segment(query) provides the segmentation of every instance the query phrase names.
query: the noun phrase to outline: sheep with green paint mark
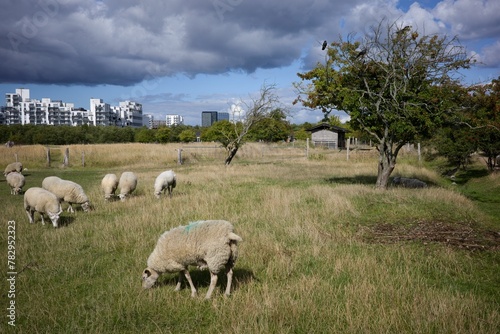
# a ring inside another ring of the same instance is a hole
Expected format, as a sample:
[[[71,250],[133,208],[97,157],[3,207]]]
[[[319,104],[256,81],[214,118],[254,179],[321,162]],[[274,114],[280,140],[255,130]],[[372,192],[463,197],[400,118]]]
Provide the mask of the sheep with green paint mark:
[[[197,293],[188,270],[188,266],[197,266],[201,269],[208,269],[211,276],[210,286],[205,298],[210,299],[218,279],[218,273],[225,268],[227,279],[225,295],[229,297],[233,274],[233,268],[238,255],[237,243],[243,239],[234,233],[234,227],[230,222],[222,220],[208,220],[191,223],[186,226],[180,226],[163,233],[158,240],[156,246],[147,261],[147,266],[142,275],[142,287],[147,289],[153,286],[161,274],[167,272],[172,273],[179,272],[179,277],[175,291],[180,290],[183,277],[187,279],[191,289],[191,296],[195,297]]]

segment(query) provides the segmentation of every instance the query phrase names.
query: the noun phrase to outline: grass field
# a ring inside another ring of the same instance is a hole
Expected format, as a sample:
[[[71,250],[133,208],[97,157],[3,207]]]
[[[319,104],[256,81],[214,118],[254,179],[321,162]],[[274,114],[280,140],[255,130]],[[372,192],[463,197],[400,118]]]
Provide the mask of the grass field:
[[[312,149],[307,160],[304,147],[274,146],[251,144],[244,145],[229,168],[223,165],[224,152],[212,144],[184,145],[118,144],[70,146],[70,166],[63,168],[61,151],[53,147],[51,166],[46,165],[46,148],[41,146],[0,148],[0,165],[5,166],[17,157],[27,167],[25,188],[40,186],[44,177],[54,175],[80,183],[96,208],[91,212],[63,213],[57,230],[50,224],[42,226],[36,214],[36,224],[29,224],[23,208],[23,196],[12,196],[4,178],[0,177],[1,257],[1,332],[10,333],[326,333],[497,333],[500,326],[500,197],[500,176],[469,172],[458,175],[456,185],[407,152],[401,156],[394,175],[417,177],[429,183],[429,188],[375,190],[376,155],[369,151],[352,151],[347,162],[345,152]],[[240,244],[231,297],[224,298],[225,278],[222,274],[212,300],[203,300],[209,284],[209,273],[192,268],[192,278],[199,291],[198,297],[190,298],[189,286],[175,293],[176,274],[163,274],[156,289],[142,290],[141,274],[160,234],[173,227],[204,219],[223,219],[231,221],[244,241]],[[105,202],[99,183],[106,173],[120,173],[128,170],[135,172],[139,179],[138,188],[126,202]],[[172,197],[155,198],[153,193],[154,178],[167,168],[176,171],[178,182]],[[11,225],[15,225],[15,279],[8,282],[8,232]],[[178,148],[183,150],[184,165],[177,165]],[[9,325],[9,314],[15,314],[15,327]],[[15,312],[7,310],[14,300]]]

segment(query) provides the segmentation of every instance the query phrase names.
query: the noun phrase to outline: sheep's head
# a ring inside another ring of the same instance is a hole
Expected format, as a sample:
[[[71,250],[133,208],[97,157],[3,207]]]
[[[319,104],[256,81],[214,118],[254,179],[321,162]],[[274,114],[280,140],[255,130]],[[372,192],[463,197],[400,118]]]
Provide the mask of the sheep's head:
[[[54,227],[58,227],[58,222],[60,215],[62,212],[61,206],[60,208],[59,206],[59,211],[55,213],[49,212],[47,214],[49,217]]]
[[[86,202],[84,202],[81,206],[84,211],[84,212],[88,212],[92,210],[93,210],[93,208],[92,204],[88,201]]]
[[[159,274],[154,270],[150,268],[146,268],[143,272],[142,277],[142,285],[144,289],[148,289],[152,287],[155,283],[159,276]]]

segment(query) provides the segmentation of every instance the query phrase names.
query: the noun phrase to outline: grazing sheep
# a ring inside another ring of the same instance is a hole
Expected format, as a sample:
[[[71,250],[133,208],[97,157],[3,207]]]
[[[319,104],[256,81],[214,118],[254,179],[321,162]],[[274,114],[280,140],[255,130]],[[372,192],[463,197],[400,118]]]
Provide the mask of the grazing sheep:
[[[217,275],[224,267],[227,275],[227,285],[225,291],[226,296],[230,295],[233,272],[233,267],[238,255],[237,242],[243,239],[233,232],[233,225],[229,222],[222,220],[208,220],[191,223],[186,226],[180,226],[163,233],[158,240],[157,244],[147,261],[147,267],[142,273],[143,288],[147,289],[152,287],[160,275],[165,272],[179,272],[179,277],[175,291],[180,290],[183,276],[185,276],[190,285],[192,297],[196,296],[197,291],[192,282],[188,269],[189,265],[197,266],[201,269],[209,269],[211,277],[210,286],[205,298],[209,300],[217,282]]]
[[[54,176],[50,176],[45,178],[42,182],[42,188],[46,189],[56,195],[60,202],[67,202],[69,205],[67,211],[73,213],[74,211],[72,204],[80,204],[82,208],[85,212],[89,211],[91,206],[90,202],[82,187],[78,184],[72,181],[62,179],[58,177]]]
[[[129,195],[136,189],[137,185],[137,176],[132,172],[123,172],[120,177],[119,183],[118,187],[120,188],[120,192],[119,196],[121,201],[125,201],[127,195],[128,196]]]
[[[4,172],[4,176],[6,176],[11,172],[16,172],[21,173],[23,169],[23,166],[21,162],[15,162],[10,164],[5,168]]]
[[[118,179],[116,175],[114,174],[106,174],[103,178],[101,182],[101,187],[104,192],[105,198],[105,200],[108,200],[115,195],[115,192],[118,186]]]
[[[412,178],[396,177],[395,177],[392,182],[393,185],[408,188],[424,188],[428,187],[426,183],[420,180]]]
[[[11,194],[15,195],[19,194],[25,184],[25,177],[21,173],[15,172],[11,172],[6,176],[6,180],[8,184],[11,188]]]
[[[154,186],[154,195],[158,198],[160,198],[160,194],[161,194],[163,190],[165,193],[168,191],[170,197],[172,197],[172,191],[176,186],[176,174],[171,170],[167,171],[165,171],[158,175],[158,176],[155,181]]]
[[[57,197],[52,193],[42,188],[36,187],[32,187],[27,190],[24,195],[24,208],[28,216],[30,223],[34,223],[34,215],[35,211],[39,213],[42,221],[42,225],[45,225],[43,214],[45,213],[50,219],[54,227],[57,228],[58,226],[59,215],[61,214],[62,210],[60,203]]]

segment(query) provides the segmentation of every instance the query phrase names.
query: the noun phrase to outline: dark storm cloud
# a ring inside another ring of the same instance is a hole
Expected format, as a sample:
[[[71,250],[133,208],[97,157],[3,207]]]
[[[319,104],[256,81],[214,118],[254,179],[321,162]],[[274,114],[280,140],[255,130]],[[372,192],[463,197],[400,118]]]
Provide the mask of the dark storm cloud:
[[[259,68],[271,68],[285,66],[301,56],[301,48],[315,30],[324,25],[325,14],[336,7],[335,2],[298,0],[280,4],[263,1],[235,0],[191,1],[105,1],[41,0],[35,3],[31,1],[9,1],[0,14],[0,59],[0,81],[5,83],[12,82],[69,84],[103,84],[130,85],[152,77],[174,75],[179,73],[194,76],[200,73],[213,74],[242,70],[250,73]]]
[[[347,21],[349,29],[364,32],[369,23],[389,15],[395,19],[404,14],[395,9],[396,1],[291,0],[286,2],[262,0],[211,0],[205,1],[183,0],[110,0],[106,1],[88,0],[8,0],[1,5],[0,18],[0,83],[40,83],[97,85],[101,84],[130,85],[146,80],[179,74],[193,77],[199,74],[217,74],[235,71],[253,72],[257,69],[283,67],[302,57],[305,66],[312,66],[324,57],[321,48],[323,40],[336,38],[341,31],[342,22]],[[441,7],[434,11],[450,24],[457,20],[459,14],[450,14]],[[437,18],[423,18],[432,21]],[[496,23],[494,16],[490,21]]]

